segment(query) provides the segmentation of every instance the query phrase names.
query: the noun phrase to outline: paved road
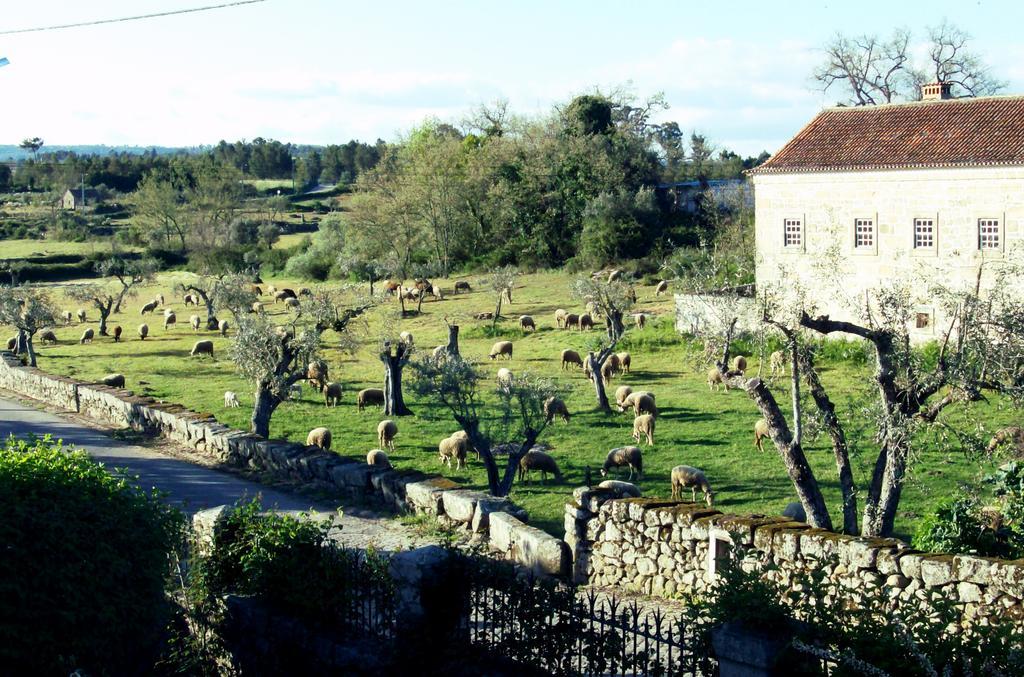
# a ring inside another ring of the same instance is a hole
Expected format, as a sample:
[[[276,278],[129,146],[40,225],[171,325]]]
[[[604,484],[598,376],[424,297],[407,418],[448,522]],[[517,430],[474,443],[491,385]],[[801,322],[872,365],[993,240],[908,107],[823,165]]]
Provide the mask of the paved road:
[[[139,478],[139,483],[146,488],[154,487],[166,492],[170,501],[189,514],[210,507],[233,503],[242,498],[262,495],[263,506],[291,512],[310,510],[325,517],[333,514],[336,506],[316,502],[311,499],[277,490],[226,472],[198,465],[145,448],[116,440],[103,432],[51,413],[40,411],[0,395],[0,439],[5,439],[10,435],[23,436],[29,433],[42,436],[46,434],[87,451],[93,458],[112,468],[123,468]],[[395,521],[362,509],[346,508],[338,523],[342,529],[334,539],[347,546],[361,548],[372,545],[385,551],[427,543],[425,539],[415,537]]]

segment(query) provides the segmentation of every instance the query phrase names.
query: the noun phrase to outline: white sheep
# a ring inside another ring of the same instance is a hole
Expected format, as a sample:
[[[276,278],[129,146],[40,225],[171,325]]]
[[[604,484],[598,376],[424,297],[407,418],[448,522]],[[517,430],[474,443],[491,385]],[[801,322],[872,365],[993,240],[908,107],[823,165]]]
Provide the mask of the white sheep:
[[[488,357],[492,360],[495,360],[498,356],[502,356],[511,361],[513,353],[513,343],[510,341],[500,341],[493,344]]]
[[[241,406],[236,393],[232,391],[225,391],[224,396],[224,406],[227,408],[237,408]]]
[[[618,480],[604,480],[597,485],[599,489],[609,490],[614,492],[617,498],[638,498],[642,496],[641,489],[634,484]]]
[[[80,339],[80,344],[84,344],[93,340],[94,336],[94,332],[93,328],[86,328],[83,333]]]
[[[380,422],[377,429],[379,446],[393,452],[395,449],[394,437],[398,434],[398,428],[396,423],[392,420],[388,419]]]
[[[621,352],[616,354],[617,359],[618,358],[620,370],[621,372],[630,373],[631,365],[631,354],[628,352]]]
[[[144,340],[148,337],[149,329],[148,324],[143,323],[139,325],[138,329],[138,333],[140,340]]]
[[[71,311],[65,311],[61,314],[65,324],[70,324],[73,318],[73,315]]]
[[[79,322],[82,323],[86,322],[86,310],[81,308],[80,308],[75,312]]]
[[[221,319],[218,323],[218,330],[222,336],[226,336],[229,329],[229,324],[227,320]]]
[[[554,458],[550,455],[544,452],[531,450],[520,459],[518,473],[518,477],[520,481],[526,481],[531,471],[539,471],[541,474],[541,482],[545,483],[547,474],[551,473],[558,482],[562,482],[562,474]]]
[[[251,308],[251,312],[259,314],[263,312],[263,304],[258,301],[252,304]]]
[[[632,405],[635,416],[649,415],[653,418],[657,417],[658,411],[655,400],[652,394],[645,392],[636,392],[631,395],[629,399]]]
[[[322,391],[328,379],[328,365],[322,360],[318,359],[311,362],[307,365],[307,370],[306,379],[310,386]]]
[[[656,423],[655,417],[651,414],[644,414],[635,417],[632,434],[635,441],[639,444],[642,439],[646,439],[647,445],[651,447],[654,443],[654,434]]]
[[[601,476],[607,476],[613,467],[629,467],[630,471],[629,476],[631,480],[635,471],[638,477],[642,475],[643,469],[642,451],[637,446],[625,446],[610,450],[607,455],[601,470]]]
[[[513,374],[508,368],[502,368],[498,370],[496,378],[498,386],[502,388],[507,388],[511,386],[513,381]]]
[[[667,280],[663,280],[658,283],[655,289],[655,295],[659,297],[668,290],[669,286],[669,282]]]
[[[569,423],[570,419],[570,414],[565,403],[562,399],[552,396],[547,399],[544,404],[544,411],[547,423],[551,423],[556,415],[560,417],[564,423]]]
[[[414,347],[414,337],[411,332],[406,331],[402,331],[399,336],[399,342],[408,348]]]
[[[568,314],[565,309],[560,308],[555,310],[554,315],[557,328],[564,328],[566,318]]]
[[[710,390],[719,390],[719,386],[724,386],[725,390],[729,391],[729,384],[727,379],[722,374],[718,367],[712,367],[708,372],[707,381]]]
[[[392,466],[388,457],[385,451],[379,449],[375,449],[368,452],[366,459],[367,461],[367,465],[391,470]]]
[[[329,382],[324,385],[322,390],[324,395],[325,406],[337,406],[340,402],[342,395],[342,384],[335,382]]]
[[[464,438],[453,435],[440,441],[438,445],[440,463],[447,464],[450,469],[453,457],[456,461],[456,470],[464,469],[467,450],[467,443]]]
[[[190,357],[205,354],[209,355],[214,360],[214,345],[212,340],[202,340],[194,343],[192,350],[190,352]]]
[[[536,326],[534,320],[531,316],[527,315],[523,315],[519,317],[519,324],[521,329],[525,331],[527,330],[536,331]]]
[[[316,446],[326,451],[330,451],[332,440],[332,436],[330,430],[325,427],[318,427],[313,429],[308,433],[306,441],[306,446]]]
[[[167,330],[169,326],[176,323],[176,316],[173,311],[169,311],[165,313],[163,326],[164,330]]]
[[[671,474],[672,500],[681,500],[681,493],[683,488],[691,488],[693,501],[696,502],[696,492],[699,488],[704,494],[705,501],[710,508],[713,504],[714,493],[702,470],[689,466],[681,465],[673,468]]]
[[[647,316],[643,312],[638,314],[634,315],[634,319],[635,325],[637,329],[641,329],[645,328],[647,321]]]
[[[190,326],[194,332],[199,330],[201,323],[201,319],[199,315],[194,314],[190,316]]]
[[[759,451],[763,452],[763,439],[770,436],[768,423],[763,417],[755,422],[754,427],[754,445]]]
[[[288,297],[290,298],[285,299],[285,305],[292,309],[298,310],[301,306],[300,302],[297,298],[293,297]]]
[[[745,372],[747,368],[747,361],[745,357],[741,355],[737,355],[733,361],[733,370],[740,372]]]
[[[773,352],[770,356],[770,376],[774,377],[778,374],[785,375],[786,369],[786,357],[784,352],[780,350]]]

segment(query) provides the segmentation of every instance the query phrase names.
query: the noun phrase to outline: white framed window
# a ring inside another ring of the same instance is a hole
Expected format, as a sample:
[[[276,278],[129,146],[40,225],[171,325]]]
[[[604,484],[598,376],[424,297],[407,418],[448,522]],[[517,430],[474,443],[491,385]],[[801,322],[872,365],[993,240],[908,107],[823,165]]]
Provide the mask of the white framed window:
[[[979,250],[1000,250],[1002,247],[1000,220],[996,218],[983,218],[978,220],[978,246]]]
[[[874,249],[876,245],[876,240],[875,223],[873,218],[856,218],[854,221],[854,245],[856,249]]]
[[[803,245],[803,220],[800,218],[786,218],[784,221],[784,246],[788,248],[801,248]]]
[[[913,233],[913,249],[934,249],[936,241],[936,227],[934,218],[915,218],[913,224],[914,228]]]

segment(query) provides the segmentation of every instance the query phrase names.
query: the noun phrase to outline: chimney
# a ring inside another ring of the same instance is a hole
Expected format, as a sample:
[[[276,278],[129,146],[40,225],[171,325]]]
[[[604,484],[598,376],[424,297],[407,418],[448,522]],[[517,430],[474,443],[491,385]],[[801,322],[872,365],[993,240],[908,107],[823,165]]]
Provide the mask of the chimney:
[[[951,83],[947,82],[935,82],[922,85],[922,100],[926,101],[935,100],[942,100],[951,99]]]

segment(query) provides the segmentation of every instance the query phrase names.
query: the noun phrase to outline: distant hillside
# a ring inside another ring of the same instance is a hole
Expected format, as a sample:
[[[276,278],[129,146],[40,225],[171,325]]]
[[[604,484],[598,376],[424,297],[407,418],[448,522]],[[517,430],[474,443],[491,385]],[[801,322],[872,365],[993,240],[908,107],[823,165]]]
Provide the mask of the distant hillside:
[[[139,155],[154,153],[158,155],[170,155],[183,153],[190,154],[206,151],[209,147],[187,147],[137,146],[79,145],[55,145],[45,144],[40,152],[44,153],[73,152],[79,155],[98,155],[103,156],[120,153]],[[22,149],[16,145],[0,145],[0,161],[16,161],[31,158],[31,153]]]

